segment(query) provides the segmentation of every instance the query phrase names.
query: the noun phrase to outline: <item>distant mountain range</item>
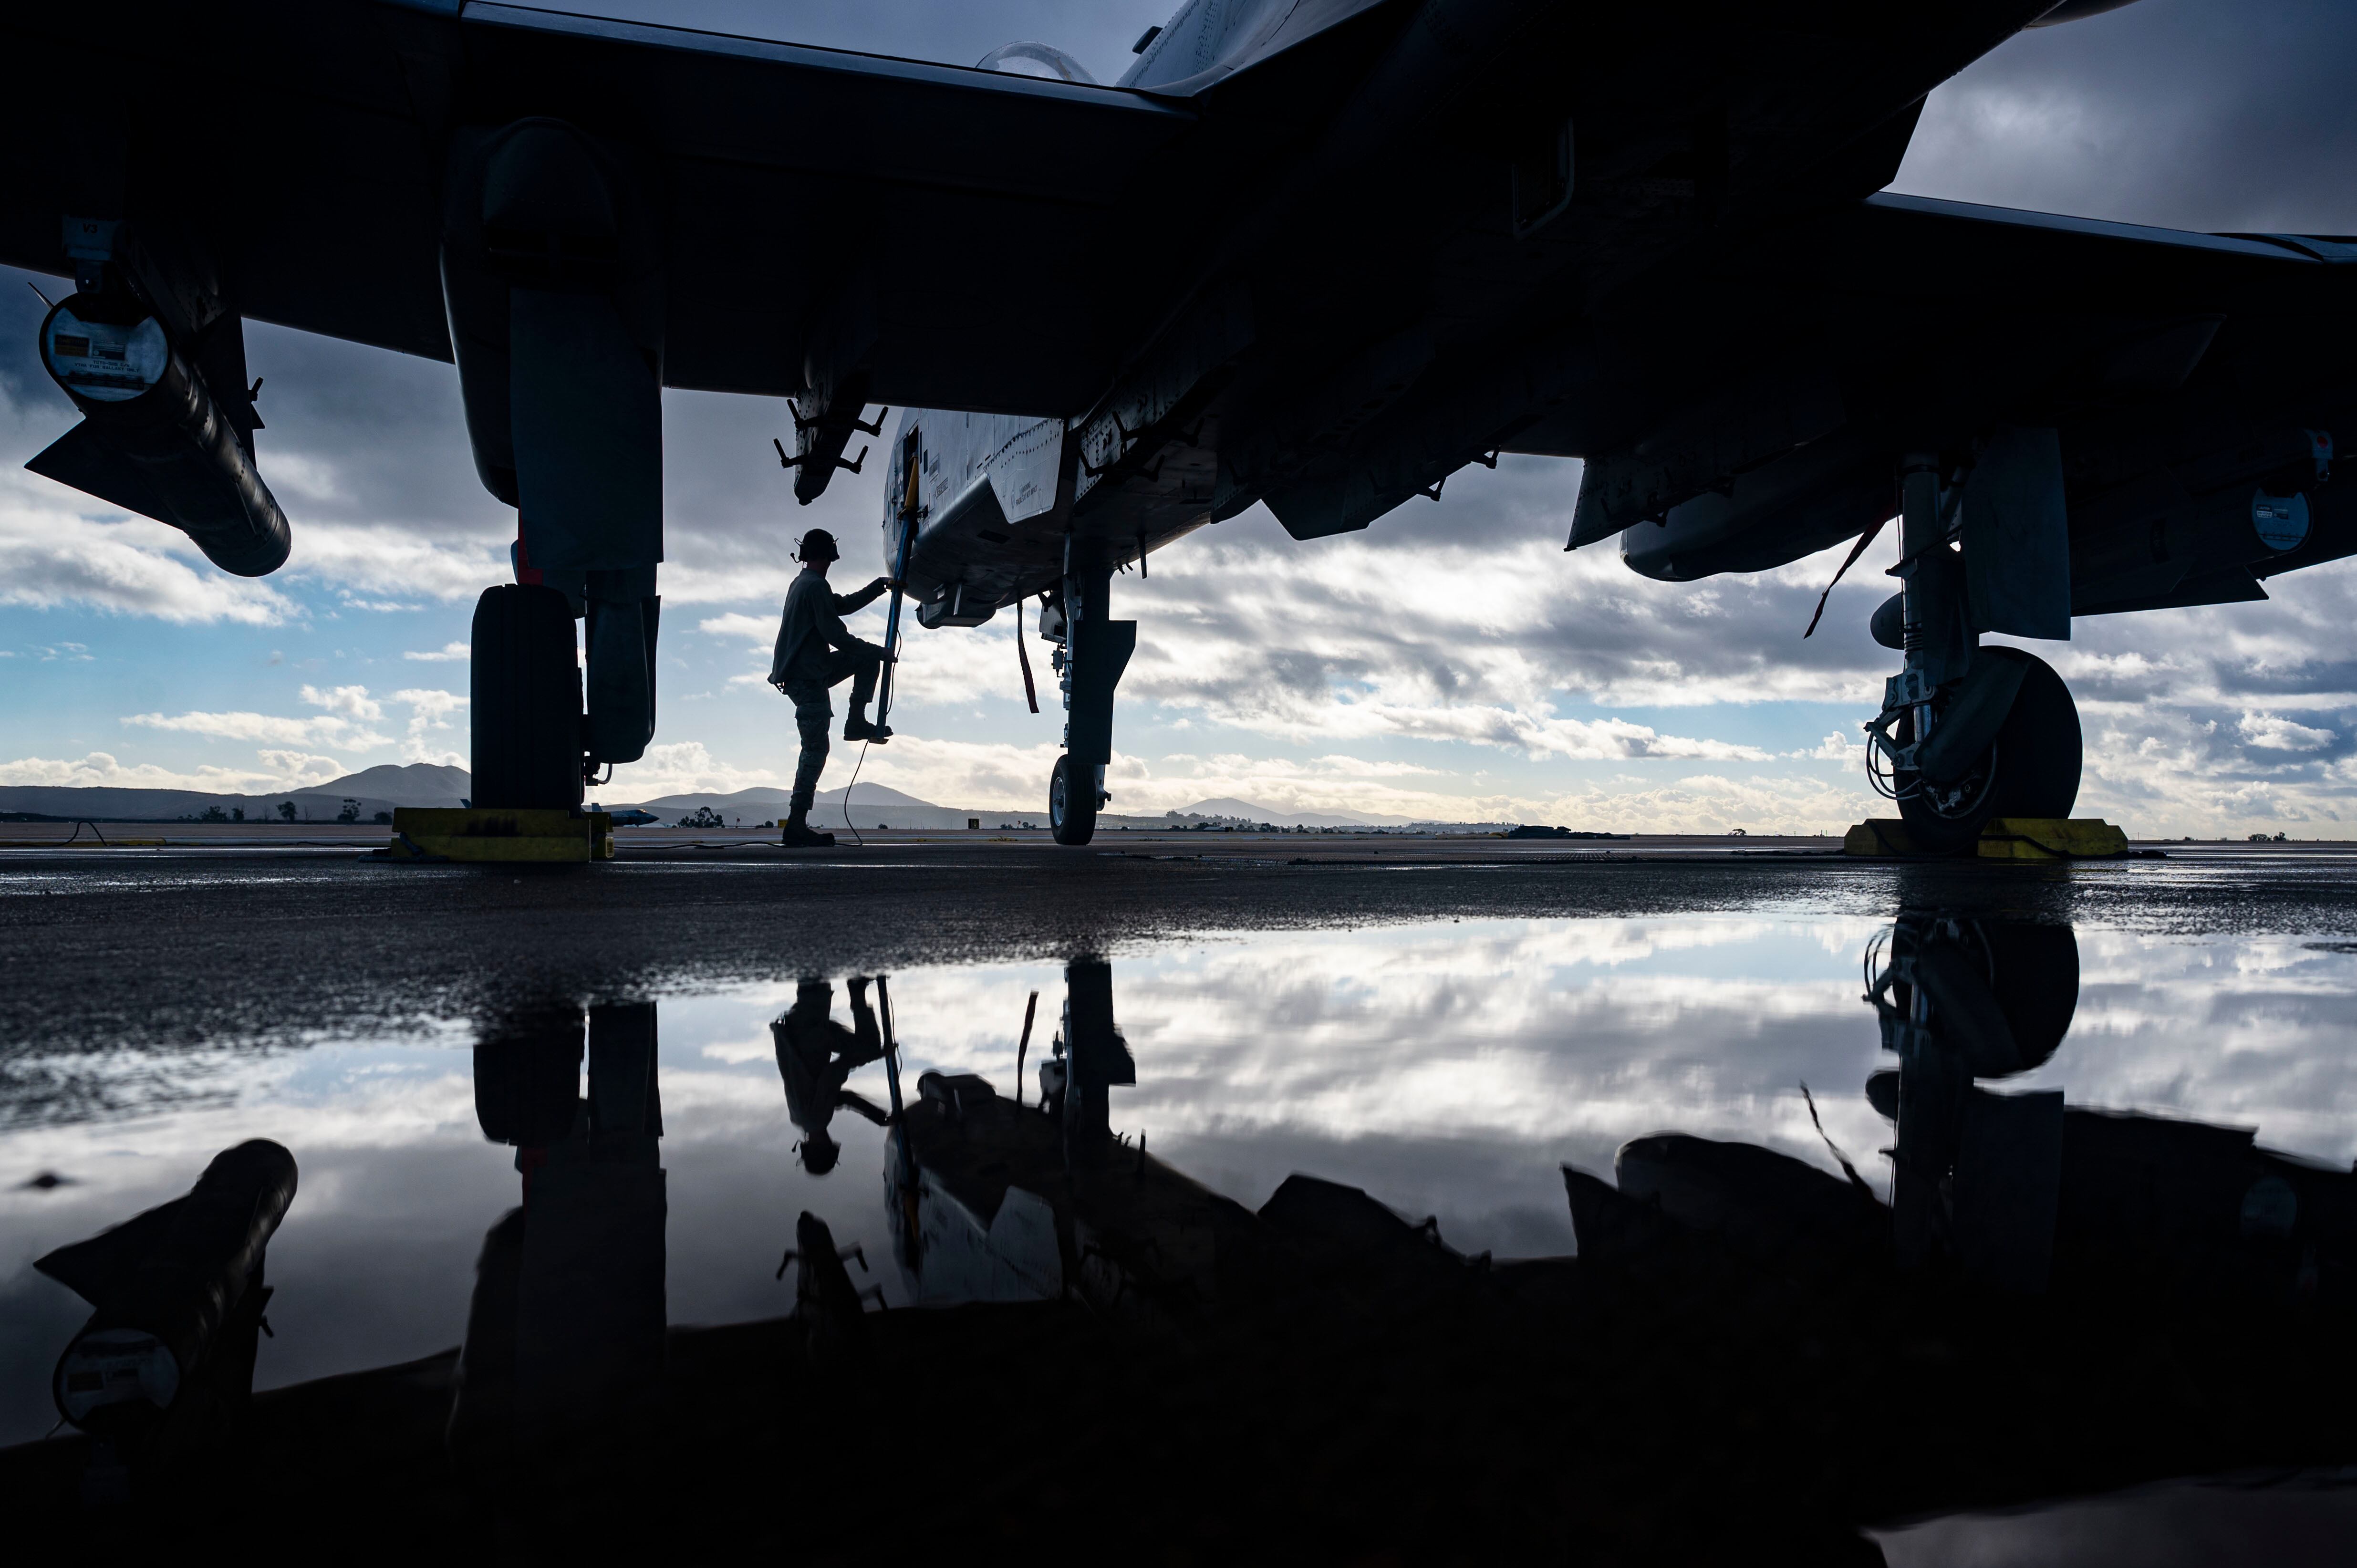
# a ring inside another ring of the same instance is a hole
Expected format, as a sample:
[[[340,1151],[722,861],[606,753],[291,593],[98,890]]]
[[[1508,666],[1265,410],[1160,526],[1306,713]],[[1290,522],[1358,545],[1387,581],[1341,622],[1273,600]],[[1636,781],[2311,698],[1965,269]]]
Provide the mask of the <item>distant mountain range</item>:
[[[1008,813],[944,808],[879,784],[860,783],[851,787],[850,825],[859,829],[963,829],[971,817],[991,828],[1016,818]],[[728,793],[698,792],[669,795],[636,803],[668,822],[698,810],[711,810],[728,826],[752,827],[780,816],[791,802],[791,790],[771,787],[754,787]],[[845,789],[817,792],[812,813],[813,824],[822,830],[845,826],[844,807]],[[1035,812],[1032,819],[1044,824],[1044,814]]]
[[[331,822],[351,809],[363,822],[398,807],[457,807],[471,794],[469,773],[462,768],[419,763],[375,766],[324,784],[259,795],[231,795],[187,790],[31,786],[0,787],[0,811],[56,818],[135,822],[202,820],[211,811],[249,821],[281,822],[291,806],[295,822]],[[940,806],[878,783],[852,785],[849,824],[858,829],[964,829],[971,820],[987,830],[1007,825],[1046,826],[1045,805],[1027,811]],[[1107,829],[1159,827],[1195,821],[1340,828],[1408,825],[1413,819],[1369,813],[1286,811],[1222,796],[1162,816],[1106,814],[1100,821]],[[732,792],[688,792],[636,802],[601,799],[599,803],[615,810],[636,804],[668,823],[698,810],[710,810],[728,826],[751,828],[780,817],[791,800],[789,789],[754,787]],[[843,824],[845,789],[819,792],[811,815],[821,828]]]
[[[251,821],[282,821],[291,806],[295,822],[337,821],[350,800],[364,822],[398,806],[457,807],[469,788],[467,769],[423,764],[378,766],[322,784],[263,794],[221,794],[191,790],[36,786],[0,787],[0,812],[98,821],[176,821],[203,818],[209,810]]]
[[[1196,802],[1169,815],[1183,818],[1227,819],[1281,826],[1340,827],[1406,825],[1416,818],[1369,813],[1328,812],[1271,808],[1233,798],[1215,798]]]
[[[849,823],[856,828],[960,829],[977,820],[985,829],[1028,822],[1036,826],[1046,826],[1045,805],[1027,811],[944,807],[881,785],[862,783],[853,787]],[[1106,826],[1156,827],[1196,820],[1324,827],[1400,826],[1413,820],[1399,816],[1278,810],[1232,798],[1214,798],[1161,816],[1105,814],[1100,821]],[[728,793],[688,793],[665,796],[639,803],[667,821],[700,809],[710,809],[730,825],[752,826],[775,817],[790,802],[790,791],[771,787],[756,787]],[[814,825],[833,827],[844,824],[844,789],[819,792],[811,815]]]
[[[318,787],[319,792],[351,796],[369,794],[409,805],[430,806],[454,806],[472,790],[468,770],[457,767],[419,763],[404,765],[378,765]]]

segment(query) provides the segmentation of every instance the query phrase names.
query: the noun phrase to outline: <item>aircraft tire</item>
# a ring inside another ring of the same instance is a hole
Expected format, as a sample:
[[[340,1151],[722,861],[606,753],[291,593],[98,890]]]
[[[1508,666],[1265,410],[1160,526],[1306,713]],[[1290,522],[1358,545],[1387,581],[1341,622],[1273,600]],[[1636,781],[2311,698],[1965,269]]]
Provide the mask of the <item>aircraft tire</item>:
[[[1093,837],[1098,804],[1090,774],[1093,771],[1074,764],[1068,753],[1058,757],[1050,781],[1049,814],[1055,843],[1076,846],[1088,844]]]
[[[1987,950],[1994,994],[2015,1043],[2018,1060],[2009,1071],[2027,1071],[2049,1060],[2067,1034],[2075,1015],[2080,978],[2079,950],[2071,926],[1994,920],[1981,925],[1980,933]]]
[[[582,687],[572,612],[565,594],[545,585],[508,584],[491,586],[479,597],[472,625],[470,697],[472,800],[479,808],[576,810],[582,802]]]
[[[1996,774],[1975,808],[1957,816],[1943,815],[1921,796],[1909,795],[1898,804],[1917,849],[1929,854],[1967,854],[1987,822],[2000,817],[2067,819],[2074,806],[2083,764],[2083,738],[2075,705],[2063,681],[2044,660],[2019,649],[1996,646],[1980,650],[1981,654],[2013,660],[2026,665],[2023,682],[1992,746]],[[1900,781],[1903,789],[1912,778],[1902,773]]]

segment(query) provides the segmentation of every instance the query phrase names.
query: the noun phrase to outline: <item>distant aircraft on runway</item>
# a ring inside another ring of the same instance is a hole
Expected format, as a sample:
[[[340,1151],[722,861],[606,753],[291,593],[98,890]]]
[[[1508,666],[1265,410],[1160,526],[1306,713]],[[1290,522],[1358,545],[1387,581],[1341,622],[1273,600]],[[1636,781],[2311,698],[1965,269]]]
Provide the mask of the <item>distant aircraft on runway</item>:
[[[813,499],[890,404],[884,557],[902,565],[925,627],[972,627],[1037,595],[1069,717],[1049,813],[1062,843],[1091,837],[1135,623],[1110,618],[1110,574],[1190,531],[1262,502],[1299,540],[1353,531],[1501,452],[1584,457],[1569,544],[1619,539],[1631,568],[1669,581],[1767,569],[1900,521],[1904,589],[1874,617],[1876,637],[1903,656],[1871,732],[1870,765],[1923,843],[1963,845],[1991,815],[2067,816],[2082,762],[2076,706],[2050,667],[1979,636],[2065,637],[2075,615],[2264,598],[2262,578],[2357,552],[2357,502],[2325,482],[2357,394],[2357,241],[2187,233],[1886,195],[1930,91],[2019,30],[2110,10],[2117,0],[1683,0],[1609,7],[1523,0],[1189,0],[1110,88],[1046,45],[1010,45],[967,70],[457,0],[262,0],[232,6],[101,0],[10,15],[0,262],[76,279],[40,336],[46,363],[88,417],[30,466],[118,505],[183,526],[225,570],[264,574],[286,558],[288,524],[257,470],[241,324],[248,317],[456,362],[481,480],[520,512],[515,582],[485,593],[473,636],[474,789],[487,806],[578,805],[585,776],[640,756],[653,735],[663,386],[791,397],[797,496]]]

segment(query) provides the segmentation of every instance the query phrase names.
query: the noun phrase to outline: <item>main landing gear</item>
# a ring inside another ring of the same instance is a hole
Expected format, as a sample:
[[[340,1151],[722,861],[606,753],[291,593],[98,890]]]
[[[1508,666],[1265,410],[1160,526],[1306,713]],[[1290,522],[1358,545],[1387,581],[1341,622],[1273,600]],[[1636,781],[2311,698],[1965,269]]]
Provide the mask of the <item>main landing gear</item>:
[[[470,663],[471,799],[481,809],[576,811],[596,768],[640,759],[654,730],[654,653],[660,601],[652,593],[653,570],[574,573],[565,580],[578,594],[545,582],[495,585],[481,595],[473,618]],[[576,646],[576,618],[586,621],[586,658]]]
[[[582,804],[582,686],[572,608],[561,590],[541,585],[504,584],[488,588],[479,600],[472,625],[470,671],[471,798],[485,808],[571,810]]]
[[[2083,736],[2074,703],[2060,676],[2045,661],[2018,648],[1980,645],[1967,611],[1964,560],[1947,542],[1961,499],[1961,475],[1944,484],[1936,457],[1921,454],[1901,465],[1901,594],[1875,615],[1876,640],[1904,651],[1905,667],[1887,682],[1883,709],[1868,727],[1868,775],[1878,791],[1896,802],[1916,850],[1931,854],[1968,853],[1988,822],[2001,818],[2067,819],[2075,804],[2083,766]]]
[[[1108,619],[1110,565],[1084,557],[1078,541],[1069,551],[1060,606],[1051,601],[1042,612],[1042,635],[1059,644],[1051,656],[1067,711],[1064,755],[1058,758],[1049,783],[1049,816],[1055,842],[1071,846],[1091,843],[1100,809],[1110,798],[1103,785],[1109,758],[1114,691],[1135,646],[1135,622]]]
[[[1998,665],[1989,685],[2016,687],[2009,705],[2003,708],[1994,735],[1957,772],[1951,766],[1937,779],[1921,768],[1893,768],[1875,778],[1896,802],[1914,844],[1929,854],[1955,853],[1969,849],[1989,821],[2011,818],[2061,819],[2072,815],[2083,769],[2083,736],[2074,703],[2060,675],[2044,660],[2020,649],[1998,646],[1975,650],[1975,666]],[[1961,690],[1932,704],[1935,725],[1945,716],[1966,725],[1986,717],[1965,711],[1975,691],[1968,676]],[[1913,739],[1913,714],[1903,710],[1892,729],[1901,747]]]

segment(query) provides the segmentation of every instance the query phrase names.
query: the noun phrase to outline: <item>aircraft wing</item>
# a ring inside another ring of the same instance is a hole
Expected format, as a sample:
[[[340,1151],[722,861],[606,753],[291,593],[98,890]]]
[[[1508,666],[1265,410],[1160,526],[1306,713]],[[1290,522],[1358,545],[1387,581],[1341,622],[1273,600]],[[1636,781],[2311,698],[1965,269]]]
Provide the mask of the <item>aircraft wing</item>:
[[[455,127],[552,115],[651,158],[665,262],[664,381],[675,387],[768,393],[801,391],[805,350],[815,335],[858,338],[877,401],[1028,413],[1083,406],[1104,384],[1124,322],[1124,270],[1113,263],[1122,199],[1196,123],[1192,110],[1137,92],[457,0],[271,0],[231,5],[103,0],[80,6],[13,9],[0,24],[13,85],[0,103],[0,263],[69,274],[59,215],[114,216],[178,231],[240,315],[432,358],[451,358],[437,263],[445,151]]]
[[[1886,194],[1794,217],[1648,280],[1597,314],[1594,384],[1615,389],[1629,412],[1616,427],[1602,427],[1587,408],[1546,417],[1505,444],[1512,450],[1587,457],[1573,542],[1595,542],[1648,519],[1709,534],[1657,574],[1678,578],[1770,567],[1850,536],[1890,514],[1889,453],[1918,439],[1889,425],[1889,410],[1900,403],[1951,430],[2013,424],[2059,426],[2071,475],[2073,510],[2156,471],[2302,427],[2357,436],[2357,242],[2309,236],[2206,234]],[[1632,565],[1649,545],[1631,533]]]

